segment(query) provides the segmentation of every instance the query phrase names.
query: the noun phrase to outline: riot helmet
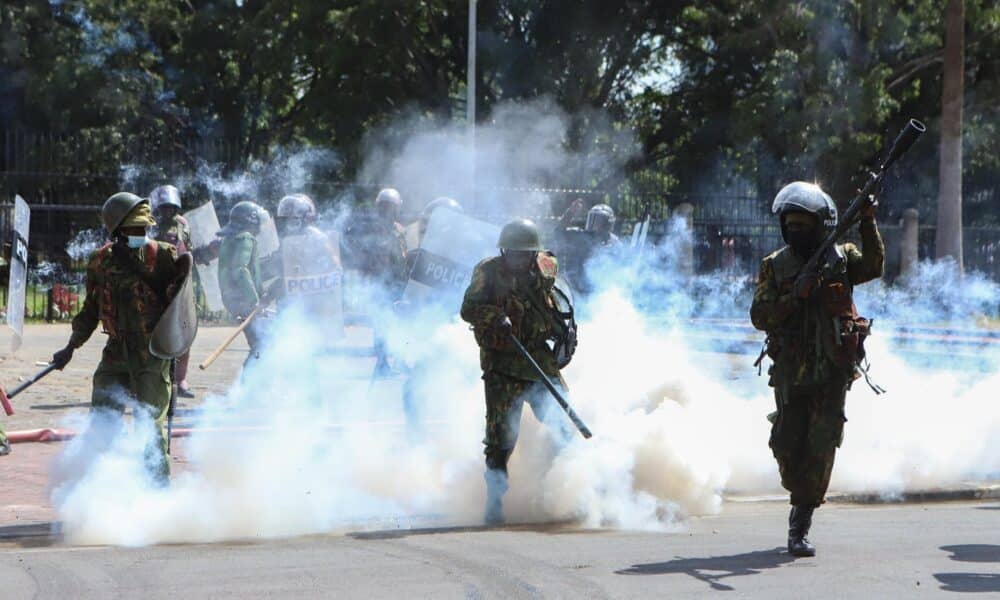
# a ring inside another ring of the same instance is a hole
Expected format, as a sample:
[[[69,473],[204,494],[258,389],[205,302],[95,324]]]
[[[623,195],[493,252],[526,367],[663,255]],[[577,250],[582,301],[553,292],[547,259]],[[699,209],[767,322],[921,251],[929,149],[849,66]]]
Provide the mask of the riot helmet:
[[[168,207],[173,207],[176,212],[180,211],[182,207],[179,191],[174,185],[164,185],[154,188],[150,194],[150,201],[153,214],[158,217],[162,209]]]
[[[462,205],[454,199],[447,197],[438,197],[427,204],[421,213],[419,221],[421,235],[425,232],[430,218],[434,211],[441,209],[445,209],[454,211],[460,213],[464,212]]]
[[[255,236],[259,233],[261,225],[265,218],[265,214],[264,209],[255,203],[250,201],[242,201],[231,207],[228,224],[219,232],[219,235],[225,237],[237,234],[243,232],[248,232]]]
[[[830,229],[836,227],[838,220],[837,208],[831,197],[816,184],[800,181],[786,184],[776,195],[771,211],[779,216],[783,240],[800,254],[809,254],[812,247],[816,246]],[[787,222],[788,216],[793,213],[811,215],[815,220],[816,225],[810,235],[805,232],[792,232]]]
[[[614,210],[608,204],[597,204],[590,209],[587,214],[585,230],[603,235],[610,234],[616,221]]]
[[[530,251],[535,252],[545,250],[541,243],[537,226],[533,221],[526,219],[517,219],[508,223],[502,228],[498,242],[498,246],[501,250],[516,251]]]
[[[119,192],[108,198],[102,207],[101,217],[106,229],[110,234],[114,234],[120,227],[145,227],[155,225],[148,201],[134,194],[127,192]]]
[[[393,188],[385,188],[380,191],[376,198],[375,203],[377,213],[387,221],[395,222],[399,219],[399,215],[402,205],[402,199],[398,191]]]
[[[284,196],[279,202],[277,210],[277,216],[279,231],[282,235],[298,233],[304,231],[306,227],[315,221],[317,214],[315,205],[311,198],[305,194],[298,193]]]

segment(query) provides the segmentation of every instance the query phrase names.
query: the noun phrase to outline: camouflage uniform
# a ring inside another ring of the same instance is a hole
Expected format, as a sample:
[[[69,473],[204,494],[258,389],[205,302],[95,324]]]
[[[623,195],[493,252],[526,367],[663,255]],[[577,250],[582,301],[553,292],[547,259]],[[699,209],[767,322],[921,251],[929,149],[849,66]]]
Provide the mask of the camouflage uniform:
[[[157,358],[149,354],[149,341],[154,328],[169,303],[170,286],[179,275],[176,265],[176,249],[172,245],[153,241],[138,249],[119,254],[112,244],[105,245],[91,257],[86,273],[86,298],[81,311],[73,320],[69,346],[74,349],[81,347],[90,337],[100,322],[108,338],[100,363],[93,377],[92,409],[109,409],[120,413],[124,411],[123,395],[128,394],[138,402],[138,407],[154,419],[159,433],[157,448],[150,452],[150,460],[158,476],[165,480],[169,477],[169,464],[166,453],[167,441],[164,427],[171,393],[170,361]]]
[[[6,454],[10,452],[10,445],[7,437],[3,428],[2,423],[0,423],[0,455]]]
[[[554,403],[534,370],[495,324],[504,314],[511,319],[513,333],[523,344],[546,374],[565,385],[560,376],[555,355],[546,343],[555,332],[551,316],[545,311],[553,306],[551,292],[558,270],[558,263],[553,255],[540,251],[534,268],[520,275],[508,271],[501,256],[487,259],[476,265],[461,308],[461,317],[472,325],[480,351],[486,399],[486,433],[484,441],[487,469],[506,472],[508,459],[516,444],[523,402],[528,401],[537,419],[544,422]],[[569,436],[568,428],[564,427],[559,432],[566,440]]]
[[[259,304],[262,290],[258,252],[258,242],[251,233],[244,231],[223,238],[219,251],[219,262],[218,269],[221,294],[224,306],[233,318],[241,320],[250,314]],[[264,332],[262,321],[255,319],[244,330],[244,335],[251,349],[244,365],[259,353]]]
[[[397,300],[401,297],[408,278],[407,257],[407,245],[405,237],[405,228],[400,224],[395,222],[390,225],[380,224],[379,236],[374,240],[364,272],[380,283],[383,289],[388,293],[391,300]]]
[[[852,301],[853,287],[880,277],[883,269],[885,248],[873,218],[863,218],[860,227],[862,249],[850,243],[838,245],[830,253],[822,272],[822,286],[810,300],[800,300],[792,290],[796,274],[804,263],[788,246],[766,257],[762,262],[750,313],[754,327],[768,333],[768,354],[773,360],[769,383],[774,388],[777,410],[770,418],[772,422],[770,445],[779,467],[783,487],[791,493],[791,505],[813,507],[823,504],[846,417],[844,412],[846,392],[858,377],[857,364],[860,344],[867,333],[867,321],[858,317]]]

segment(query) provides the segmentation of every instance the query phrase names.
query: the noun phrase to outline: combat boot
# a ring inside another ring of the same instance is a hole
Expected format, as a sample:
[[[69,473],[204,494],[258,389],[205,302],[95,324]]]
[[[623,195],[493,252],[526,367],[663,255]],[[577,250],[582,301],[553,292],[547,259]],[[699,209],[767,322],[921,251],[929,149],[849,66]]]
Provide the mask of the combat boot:
[[[484,475],[487,485],[487,493],[486,506],[484,520],[486,525],[491,526],[503,525],[505,522],[502,505],[502,498],[508,488],[507,475],[504,471],[497,469],[488,469]]]
[[[10,454],[11,450],[12,450],[11,446],[8,441],[4,439],[5,440],[0,440],[0,456],[4,456]]]
[[[811,524],[814,507],[810,506],[793,506],[789,516],[788,549],[789,554],[798,557],[811,557],[816,555],[815,547],[808,541],[807,537]]]

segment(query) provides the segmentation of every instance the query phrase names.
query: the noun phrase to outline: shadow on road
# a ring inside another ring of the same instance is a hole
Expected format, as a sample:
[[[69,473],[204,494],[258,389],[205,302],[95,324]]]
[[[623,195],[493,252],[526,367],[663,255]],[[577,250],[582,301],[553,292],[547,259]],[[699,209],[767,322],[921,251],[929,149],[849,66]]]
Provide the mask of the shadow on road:
[[[12,543],[22,547],[45,547],[53,545],[59,541],[59,523],[36,523],[32,524],[14,525],[0,527],[0,544]]]
[[[957,545],[941,546],[941,550],[953,554],[949,558],[952,560],[964,562],[1000,562],[1000,545],[982,544],[967,544],[965,545]]]
[[[685,574],[707,583],[713,589],[719,591],[732,591],[734,588],[721,582],[722,579],[760,574],[762,570],[773,569],[794,561],[793,557],[787,553],[783,547],[777,547],[772,549],[727,556],[716,556],[704,558],[678,558],[667,562],[640,564],[615,572],[622,575],[650,575]]]
[[[938,573],[933,575],[941,584],[941,589],[945,591],[972,593],[981,593],[1000,592],[1000,575],[996,574],[972,573]]]
[[[1000,574],[978,573],[937,573],[933,575],[941,584],[941,589],[945,591],[972,593],[981,593],[1000,592]],[[956,545],[942,546],[940,550],[951,553],[950,559],[955,561],[979,563],[993,563],[1000,562],[1000,545],[984,544],[967,544],[963,545]]]
[[[583,530],[575,529],[576,521],[568,520],[544,523],[533,523],[511,524],[499,526],[474,525],[412,528],[407,528],[353,532],[346,534],[350,537],[361,540],[386,540],[406,538],[411,536],[498,531],[509,531],[547,533],[577,533],[581,531],[594,532],[596,530]]]

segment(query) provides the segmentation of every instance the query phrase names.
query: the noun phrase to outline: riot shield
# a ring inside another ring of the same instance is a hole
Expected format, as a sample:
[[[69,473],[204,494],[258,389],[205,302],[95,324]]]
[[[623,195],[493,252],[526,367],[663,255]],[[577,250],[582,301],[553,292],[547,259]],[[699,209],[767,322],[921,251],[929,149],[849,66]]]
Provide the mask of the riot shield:
[[[28,242],[30,223],[30,208],[21,196],[15,195],[14,224],[12,233],[11,254],[9,269],[9,277],[8,298],[6,310],[7,322],[14,334],[12,338],[12,352],[16,352],[20,348],[23,337],[28,251]]]
[[[262,219],[260,231],[257,237],[259,254],[260,257],[266,257],[272,254],[278,250],[280,245],[279,237],[274,219],[269,214],[265,212],[266,218]]]
[[[341,266],[339,251],[339,240],[335,234],[327,234],[313,227],[309,227],[300,234],[288,235],[282,238],[280,248],[284,294],[281,307],[298,306],[324,326],[324,334],[338,338],[344,336],[343,312],[343,270]]]
[[[418,249],[413,252],[414,257],[410,271],[410,277],[404,292],[404,300],[419,303],[429,301],[458,305],[461,297],[470,282],[473,269],[481,260],[497,254],[497,243],[500,227],[451,210],[438,210],[431,215],[426,232]]]
[[[188,253],[178,258],[178,267],[187,271],[183,282],[155,327],[150,339],[149,350],[152,355],[162,359],[171,359],[179,357],[189,350],[197,333],[198,323],[192,271],[193,261],[192,255]]]
[[[221,229],[213,202],[209,202],[184,214],[190,228],[193,248],[201,248],[207,246],[217,239],[216,234]],[[218,259],[214,258],[206,265],[196,264],[197,273],[202,287],[205,293],[206,303],[211,312],[220,312],[225,310],[222,300],[218,274]]]

